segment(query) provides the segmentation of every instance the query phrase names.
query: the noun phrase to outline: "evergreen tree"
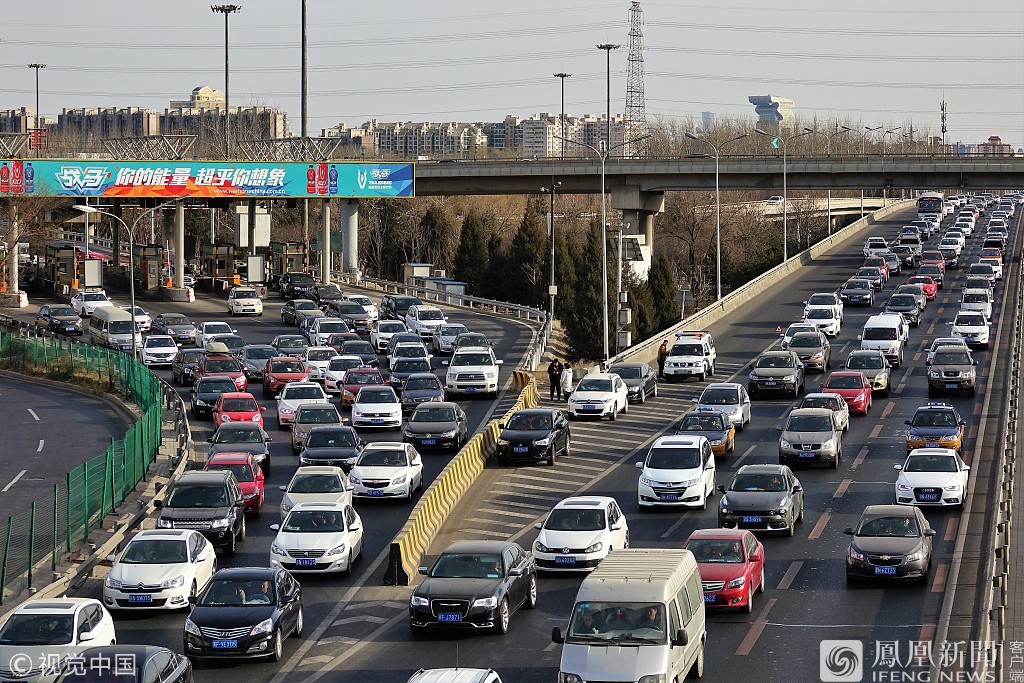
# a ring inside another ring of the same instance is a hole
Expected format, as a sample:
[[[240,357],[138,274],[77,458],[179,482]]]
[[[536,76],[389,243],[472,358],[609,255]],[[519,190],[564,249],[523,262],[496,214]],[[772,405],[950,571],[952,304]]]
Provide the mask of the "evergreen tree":
[[[586,242],[581,251],[580,265],[573,290],[573,299],[571,309],[567,311],[562,307],[562,316],[563,326],[567,334],[572,358],[578,360],[603,360],[603,343],[602,264],[602,229],[599,220],[591,222]],[[609,289],[609,295],[615,287],[612,285]]]
[[[650,295],[650,300],[653,311],[653,326],[652,333],[665,329],[679,321],[679,306],[675,299],[678,292],[678,287],[667,257],[663,254],[659,254],[654,260],[649,275],[647,285]]]
[[[482,277],[483,297],[507,302],[510,285],[507,281],[507,253],[501,241],[500,235],[492,231],[487,240],[487,267]]]
[[[652,293],[646,282],[642,282],[632,269],[624,263],[623,278],[623,289],[628,292],[628,305],[632,312],[632,323],[628,328],[632,333],[632,345],[653,336],[658,331],[660,318],[654,304]],[[617,321],[617,312],[612,317]]]
[[[511,242],[508,253],[508,275],[511,279],[513,301],[527,305],[543,307],[549,276],[547,267],[549,252],[547,235],[537,202],[528,202],[520,225]]]
[[[558,293],[555,299],[555,316],[560,320],[572,314],[575,299],[577,272],[576,264],[581,260],[581,251],[577,242],[565,231],[555,231],[555,283],[558,288]]]
[[[467,291],[473,295],[480,296],[483,291],[483,281],[487,266],[488,252],[483,220],[477,212],[471,210],[465,215],[460,236],[458,249],[453,264],[453,276],[467,284]]]
[[[457,247],[455,221],[444,205],[435,203],[430,206],[420,221],[419,227],[425,247],[424,252],[425,261],[431,263],[437,268],[446,270],[451,269]]]

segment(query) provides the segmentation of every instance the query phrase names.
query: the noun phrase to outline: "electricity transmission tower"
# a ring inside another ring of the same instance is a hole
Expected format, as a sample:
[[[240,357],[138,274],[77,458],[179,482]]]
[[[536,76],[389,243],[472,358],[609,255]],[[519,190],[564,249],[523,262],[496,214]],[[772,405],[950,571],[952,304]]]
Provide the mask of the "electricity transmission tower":
[[[643,35],[642,31],[643,15],[639,0],[633,0],[631,4],[628,55],[626,101],[624,123],[624,141],[634,140],[647,134],[644,87]],[[627,146],[624,155],[628,157],[646,157],[646,141],[641,141]]]

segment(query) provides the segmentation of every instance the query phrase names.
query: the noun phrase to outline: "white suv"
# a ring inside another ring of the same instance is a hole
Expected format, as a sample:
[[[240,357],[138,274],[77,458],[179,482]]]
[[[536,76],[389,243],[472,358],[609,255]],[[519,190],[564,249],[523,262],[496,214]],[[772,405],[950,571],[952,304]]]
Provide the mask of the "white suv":
[[[440,326],[448,322],[441,310],[435,306],[431,305],[420,304],[410,306],[405,321],[409,331],[419,334],[421,338],[430,339]]]
[[[442,362],[448,366],[445,381],[445,387],[448,394],[477,393],[487,394],[496,399],[498,391],[499,367],[503,361],[495,359],[492,349],[475,347],[455,351],[450,360]]]
[[[263,302],[259,297],[256,289],[251,287],[235,287],[230,290],[227,306],[227,311],[231,316],[240,315],[250,315],[263,316]]]
[[[669,349],[669,354],[666,360],[664,372],[667,380],[672,381],[678,378],[696,377],[700,381],[704,381],[706,377],[714,374],[717,355],[712,334],[706,331],[677,334],[676,340]]]

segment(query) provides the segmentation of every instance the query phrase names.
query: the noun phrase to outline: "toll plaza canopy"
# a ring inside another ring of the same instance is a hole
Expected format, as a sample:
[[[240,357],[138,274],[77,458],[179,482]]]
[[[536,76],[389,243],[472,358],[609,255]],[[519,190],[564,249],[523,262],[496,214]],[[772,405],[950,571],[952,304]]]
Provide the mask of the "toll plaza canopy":
[[[366,163],[342,161],[319,163],[192,161],[58,160],[29,159],[0,159],[0,196],[73,197],[138,197],[163,199],[188,198],[348,198],[415,197],[415,180],[414,165],[410,163]]]

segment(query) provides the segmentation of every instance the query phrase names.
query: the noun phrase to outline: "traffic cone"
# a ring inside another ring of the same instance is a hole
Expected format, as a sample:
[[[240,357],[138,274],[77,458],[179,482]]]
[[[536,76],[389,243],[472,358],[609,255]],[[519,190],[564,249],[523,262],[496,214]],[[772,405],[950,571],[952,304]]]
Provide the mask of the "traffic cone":
[[[781,325],[778,325],[775,331],[777,332],[775,333],[781,333],[782,331]]]

